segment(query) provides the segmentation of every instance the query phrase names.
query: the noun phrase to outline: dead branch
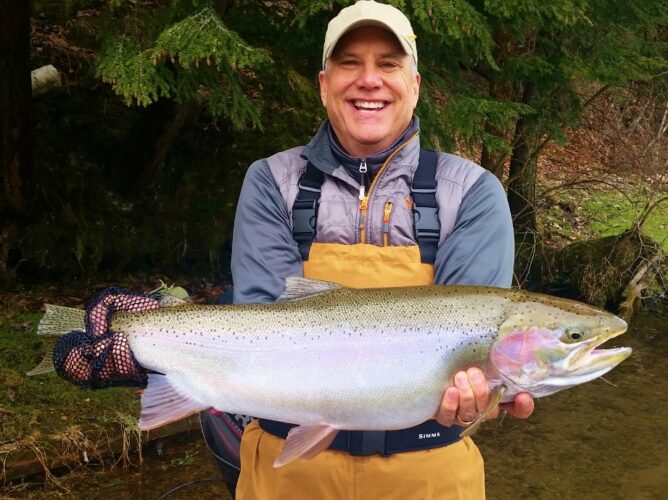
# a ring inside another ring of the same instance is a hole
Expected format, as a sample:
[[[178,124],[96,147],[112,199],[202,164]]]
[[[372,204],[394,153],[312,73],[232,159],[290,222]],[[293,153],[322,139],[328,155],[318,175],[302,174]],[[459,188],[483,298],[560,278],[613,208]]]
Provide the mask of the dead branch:
[[[640,299],[643,291],[650,285],[645,278],[648,272],[652,268],[656,268],[661,262],[665,256],[660,249],[649,261],[644,261],[638,268],[635,274],[623,291],[621,296],[626,299],[619,305],[619,315],[628,322],[632,316],[637,303]]]

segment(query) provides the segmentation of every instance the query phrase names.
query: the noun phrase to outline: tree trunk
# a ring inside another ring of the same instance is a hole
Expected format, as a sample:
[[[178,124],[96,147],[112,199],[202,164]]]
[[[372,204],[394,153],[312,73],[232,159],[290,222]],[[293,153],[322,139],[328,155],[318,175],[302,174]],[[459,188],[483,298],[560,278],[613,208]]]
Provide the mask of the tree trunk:
[[[32,159],[32,104],[30,58],[30,6],[28,0],[0,0],[0,176],[2,183],[2,195],[0,195],[0,283],[11,281],[11,272],[8,268],[8,259],[14,240],[19,222],[29,211],[31,199]]]
[[[500,181],[503,181],[504,167],[506,157],[506,154],[491,150],[487,144],[483,144],[480,162],[481,166],[493,173]],[[485,123],[485,133],[499,137],[503,137],[505,131],[493,126],[489,123]]]
[[[509,58],[517,52],[516,44],[511,34],[501,30],[497,29],[494,34],[494,41],[495,45],[494,58],[499,67],[503,68],[507,63]],[[488,83],[488,91],[490,98],[498,101],[507,102],[515,99],[512,84],[500,80],[497,73],[490,68],[486,71]],[[483,144],[480,163],[483,167],[493,173],[499,180],[503,181],[504,165],[508,154],[497,151],[491,150],[487,144]],[[508,140],[511,131],[493,126],[488,121],[485,125],[485,132],[491,135]]]
[[[32,146],[31,135],[32,117],[30,57],[29,47],[30,41],[29,1],[0,0],[0,135],[1,139],[0,170],[2,174],[4,198],[0,202],[0,212],[3,216],[10,215],[21,215],[27,211],[29,199],[27,182],[30,177],[32,166]]]
[[[157,174],[159,167],[165,160],[172,148],[188,119],[192,105],[190,102],[176,104],[173,117],[166,125],[160,138],[157,142],[153,156],[150,160],[144,167],[136,186],[136,190],[140,193],[148,188]]]
[[[536,146],[535,134],[531,130],[531,117],[523,116],[517,123],[510,162],[510,167],[508,189],[508,199],[513,220],[516,234],[521,237],[535,234],[536,230],[535,199],[535,192],[537,160],[534,154]],[[526,85],[523,95],[522,102],[526,104],[530,103],[534,91],[532,83]]]

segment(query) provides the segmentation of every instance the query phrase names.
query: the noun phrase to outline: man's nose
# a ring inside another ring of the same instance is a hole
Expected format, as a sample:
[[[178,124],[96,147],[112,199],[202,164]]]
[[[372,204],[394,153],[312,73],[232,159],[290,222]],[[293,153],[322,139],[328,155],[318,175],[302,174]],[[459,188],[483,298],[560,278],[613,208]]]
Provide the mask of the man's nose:
[[[360,73],[357,80],[357,85],[362,88],[376,88],[382,86],[382,80],[381,75],[379,69],[375,64],[366,64],[361,67]]]

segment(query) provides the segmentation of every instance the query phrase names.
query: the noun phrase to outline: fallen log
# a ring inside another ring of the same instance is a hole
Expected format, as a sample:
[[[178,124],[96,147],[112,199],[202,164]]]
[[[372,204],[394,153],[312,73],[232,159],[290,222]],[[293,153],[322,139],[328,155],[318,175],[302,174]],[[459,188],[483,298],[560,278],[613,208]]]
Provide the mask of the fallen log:
[[[91,461],[107,462],[116,464],[122,461],[124,456],[140,451],[140,447],[151,442],[167,438],[186,432],[200,430],[200,424],[199,415],[195,415],[150,431],[140,433],[140,442],[129,440],[126,432],[120,431],[111,436],[98,436],[85,440],[86,446],[74,446],[70,443],[55,440],[48,445],[44,445],[36,443],[19,443],[16,450],[10,450],[11,446],[0,447],[0,485],[19,481],[34,476],[42,476],[53,477],[51,472],[60,469],[73,469]]]
[[[52,65],[46,65],[31,71],[32,93],[33,97],[42,95],[56,88],[60,87],[62,83],[60,75],[56,68]]]

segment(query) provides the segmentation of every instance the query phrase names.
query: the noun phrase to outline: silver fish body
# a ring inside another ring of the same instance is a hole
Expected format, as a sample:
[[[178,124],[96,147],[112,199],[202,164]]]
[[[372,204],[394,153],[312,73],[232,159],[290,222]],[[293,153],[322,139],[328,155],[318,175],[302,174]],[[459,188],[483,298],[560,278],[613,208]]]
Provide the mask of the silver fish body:
[[[519,361],[528,365],[506,377],[489,356],[504,335],[539,328],[561,337],[566,328],[590,329],[589,336],[599,343],[624,331],[625,322],[608,313],[582,304],[520,291],[481,287],[435,286],[361,290],[333,286],[331,290],[294,301],[265,305],[209,306],[184,306],[131,314],[116,314],[111,329],[124,332],[138,361],[146,368],[165,374],[174,390],[207,407],[309,426],[326,424],[336,429],[359,430],[386,430],[408,428],[435,416],[445,387],[451,382],[455,372],[476,364],[486,371],[492,385],[506,384],[505,401],[511,400],[517,392],[527,391],[537,398],[574,385],[566,373],[549,381],[532,379],[530,370],[545,371],[545,366],[533,358]],[[600,367],[585,374],[591,379],[601,375],[630,354],[629,349],[605,350],[606,358],[596,360]],[[145,429],[165,422],[159,412],[139,422]],[[507,349],[496,356],[503,365]],[[309,280],[298,280],[299,284],[308,288]],[[561,359],[546,362],[549,369]]]

